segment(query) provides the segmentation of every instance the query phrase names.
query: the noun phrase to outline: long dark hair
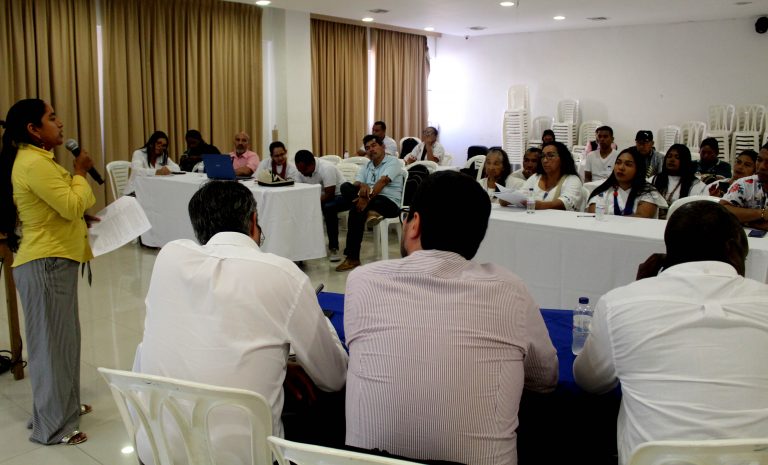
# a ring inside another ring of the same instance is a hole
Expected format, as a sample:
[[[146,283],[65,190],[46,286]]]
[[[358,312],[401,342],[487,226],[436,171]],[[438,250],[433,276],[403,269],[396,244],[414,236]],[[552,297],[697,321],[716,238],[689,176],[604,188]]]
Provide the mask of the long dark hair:
[[[678,174],[681,178],[680,183],[680,191],[679,198],[687,197],[693,184],[696,180],[694,166],[691,157],[690,149],[685,144],[674,144],[668,148],[666,154],[662,170],[653,180],[653,185],[662,195],[666,197],[668,188],[669,174],[666,165],[666,158],[672,150],[677,152],[679,160],[679,167]]]
[[[502,148],[498,147],[491,147],[486,155],[486,160],[488,156],[494,153],[499,153],[502,157],[502,166],[503,164],[502,172],[498,179],[495,181],[499,184],[506,187],[505,184],[507,177],[512,174],[512,170],[507,153]],[[487,178],[487,174],[485,172],[485,163],[482,168],[483,170],[483,178]]]
[[[630,147],[621,151],[618,156],[627,153],[631,155],[634,161],[636,171],[631,183],[631,190],[627,200],[627,205],[634,205],[635,200],[638,196],[649,193],[654,189],[652,185],[646,181],[645,175],[646,171],[646,157],[639,153],[635,147]],[[619,184],[613,171],[608,178],[591,193],[590,198],[597,196],[611,189],[617,189]]]
[[[568,175],[578,175],[578,174],[573,157],[567,146],[560,142],[555,141],[551,142],[545,143],[542,146],[542,150],[548,146],[555,146],[560,160],[561,177]],[[544,157],[542,152],[537,165],[536,173],[542,175],[545,173],[543,167],[542,161]]]
[[[32,124],[38,127],[42,126],[42,118],[46,110],[46,103],[39,99],[25,99],[17,102],[9,110],[3,125],[5,129],[2,138],[2,147],[0,151],[0,231],[6,235],[9,248],[13,251],[17,251],[21,239],[16,233],[18,214],[13,198],[12,172],[18,150],[19,144],[35,144],[27,128],[28,124]]]
[[[157,141],[162,138],[166,139],[166,141],[169,141],[167,134],[162,131],[154,131],[142,148],[146,152],[148,165],[152,167],[150,151],[154,151],[154,146]],[[162,156],[161,165],[165,166],[167,163],[168,154],[166,149]],[[155,165],[157,164],[157,160],[155,160]]]

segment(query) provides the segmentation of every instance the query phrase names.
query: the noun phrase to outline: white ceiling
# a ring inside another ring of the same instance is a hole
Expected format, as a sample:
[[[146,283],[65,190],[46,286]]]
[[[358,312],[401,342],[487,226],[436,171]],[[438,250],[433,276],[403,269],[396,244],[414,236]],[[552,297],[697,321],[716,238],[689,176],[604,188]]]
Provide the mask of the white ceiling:
[[[377,23],[419,30],[431,25],[439,33],[462,36],[468,36],[525,32],[666,23],[742,18],[755,18],[768,14],[768,0],[751,0],[747,5],[736,5],[744,2],[737,0],[557,0],[522,0],[514,7],[501,7],[498,0],[272,0],[270,7],[301,11],[355,20],[365,17],[373,17]],[[607,21],[591,21],[586,18],[599,16],[608,17]],[[389,10],[389,13],[372,13],[368,11],[377,8]],[[486,26],[484,31],[469,30],[470,26]],[[552,20],[557,14],[567,17],[562,21]],[[249,4],[249,0],[235,0]]]

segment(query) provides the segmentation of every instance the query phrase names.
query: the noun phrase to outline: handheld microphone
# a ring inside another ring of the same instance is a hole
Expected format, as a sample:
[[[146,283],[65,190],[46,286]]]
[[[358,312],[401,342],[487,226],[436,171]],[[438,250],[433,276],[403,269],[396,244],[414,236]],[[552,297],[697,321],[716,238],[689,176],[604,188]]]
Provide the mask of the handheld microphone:
[[[65,148],[71,152],[75,156],[73,157],[78,157],[81,152],[81,149],[78,144],[76,140],[70,139],[65,142]],[[91,167],[88,171],[93,180],[100,184],[104,184],[104,180],[96,169],[95,167]]]

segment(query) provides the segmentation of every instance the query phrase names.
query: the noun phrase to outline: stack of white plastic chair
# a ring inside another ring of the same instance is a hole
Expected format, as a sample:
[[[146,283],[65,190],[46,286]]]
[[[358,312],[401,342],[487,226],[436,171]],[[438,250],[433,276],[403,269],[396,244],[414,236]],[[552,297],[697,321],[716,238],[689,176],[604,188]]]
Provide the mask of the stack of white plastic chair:
[[[523,154],[527,148],[529,128],[529,95],[527,86],[523,85],[512,85],[508,92],[508,108],[504,115],[502,132],[502,145],[508,156],[510,163],[514,166],[518,166],[522,165]]]
[[[656,149],[660,152],[665,153],[673,144],[680,143],[682,130],[679,126],[669,125],[667,126],[661,127],[657,133],[656,142]]]
[[[577,133],[580,123],[580,109],[578,100],[569,99],[560,101],[558,105],[557,121],[553,124],[552,129],[555,134],[556,140],[565,144],[570,150],[577,142]]]
[[[578,141],[578,145],[585,146],[592,140],[595,140],[595,133],[598,127],[604,126],[604,123],[600,121],[596,120],[584,121],[580,126]]]
[[[760,139],[761,135],[766,129],[766,107],[763,105],[748,105],[739,108],[737,112],[738,121],[737,126],[737,130],[733,133],[732,138],[730,160],[732,164],[736,156],[744,150],[749,149],[758,151],[760,146]]]
[[[681,142],[689,148],[694,159],[698,160],[698,156],[700,145],[707,130],[707,124],[702,121],[687,121],[681,125]]]
[[[730,157],[730,151],[729,147],[731,136],[735,128],[735,119],[736,109],[734,105],[729,104],[727,105],[714,105],[709,107],[709,121],[708,123],[709,129],[707,137],[713,137],[718,141],[719,149],[718,159],[729,161]]]
[[[542,143],[542,135],[545,130],[551,129],[554,122],[554,118],[547,116],[540,116],[533,119],[531,126],[531,130],[529,134],[529,146],[540,146]]]

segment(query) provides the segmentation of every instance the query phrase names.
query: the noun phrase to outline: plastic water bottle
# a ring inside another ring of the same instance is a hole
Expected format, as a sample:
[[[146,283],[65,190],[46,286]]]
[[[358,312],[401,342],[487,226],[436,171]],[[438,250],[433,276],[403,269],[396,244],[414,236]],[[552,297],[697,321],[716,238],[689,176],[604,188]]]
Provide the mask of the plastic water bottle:
[[[605,218],[605,202],[604,193],[600,193],[597,200],[595,204],[595,217],[597,221],[603,221]]]
[[[587,297],[580,297],[578,306],[573,315],[572,344],[572,351],[574,355],[578,355],[582,351],[588,335],[589,335],[593,312]]]
[[[533,188],[529,188],[527,196],[526,209],[527,214],[531,214],[535,213],[535,195],[534,190]]]

